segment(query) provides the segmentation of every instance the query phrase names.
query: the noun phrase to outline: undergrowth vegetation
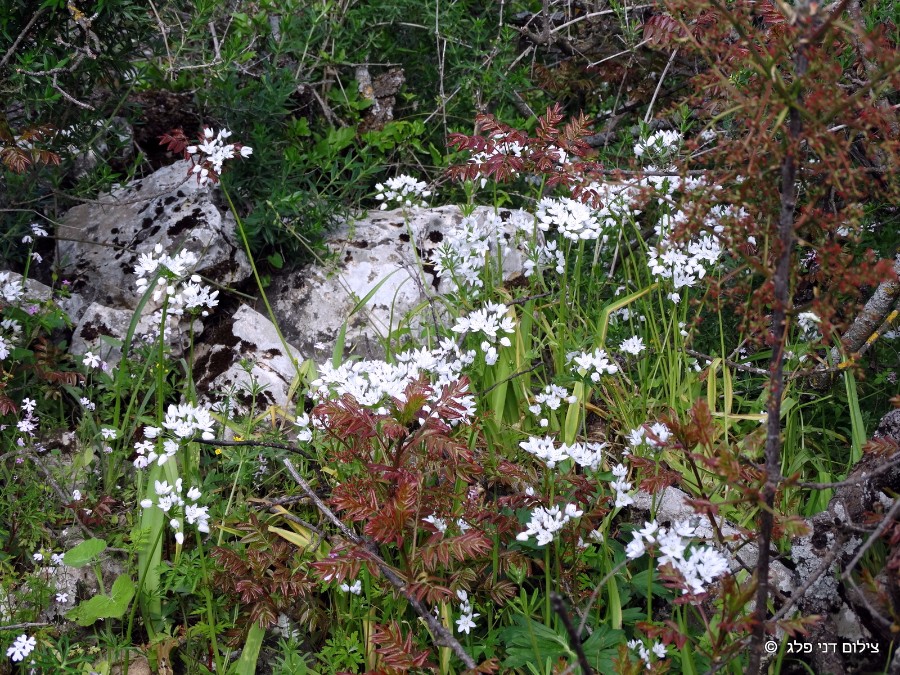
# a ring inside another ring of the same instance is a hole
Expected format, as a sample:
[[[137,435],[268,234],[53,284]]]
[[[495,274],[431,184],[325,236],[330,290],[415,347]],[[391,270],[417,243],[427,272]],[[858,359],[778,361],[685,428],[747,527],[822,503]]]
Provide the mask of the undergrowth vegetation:
[[[811,672],[830,643],[859,672],[891,672],[898,662],[900,547],[896,481],[871,488],[862,519],[814,540],[819,516],[849,487],[896,473],[898,438],[872,432],[897,406],[897,233],[900,54],[888,3],[711,3],[565,5],[409,3],[161,3],[148,14],[120,1],[88,7],[16,4],[0,25],[11,46],[0,64],[3,91],[19,98],[0,115],[0,155],[10,179],[2,194],[10,272],[0,272],[0,640],[7,657],[0,672],[110,674],[144,662],[159,673],[463,673]],[[287,406],[267,406],[256,382],[241,392],[204,392],[193,379],[193,349],[173,358],[172,336],[217,311],[223,292],[193,273],[198,257],[185,250],[144,249],[132,272],[141,299],[124,339],[108,352],[67,353],[65,304],[72,290],[50,270],[55,217],[71,202],[147,168],[179,158],[191,163],[187,178],[223,195],[254,268],[254,292],[265,298],[265,276],[308,253],[331,223],[364,207],[393,209],[415,243],[412,214],[432,204],[456,204],[461,218],[426,259],[411,245],[415,276],[434,273],[446,286],[384,336],[382,360],[346,353],[342,331],[328,362],[299,361]],[[189,104],[137,158],[74,169],[84,139],[109,139],[113,111],[79,137],[56,107],[67,101],[73,115],[103,108],[85,92],[109,76],[93,53],[114,57],[116,26],[137,11],[130,38],[148,47],[129,53],[115,110],[141,92],[162,91]],[[839,581],[846,592],[860,638],[837,633],[827,615]],[[30,276],[54,282],[50,296],[36,293]]]

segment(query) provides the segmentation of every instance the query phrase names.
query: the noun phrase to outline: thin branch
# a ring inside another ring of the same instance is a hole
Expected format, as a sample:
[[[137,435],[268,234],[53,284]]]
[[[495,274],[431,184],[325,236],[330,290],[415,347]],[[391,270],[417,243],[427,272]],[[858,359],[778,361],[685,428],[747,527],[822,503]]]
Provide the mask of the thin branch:
[[[853,569],[859,562],[868,550],[881,536],[900,514],[900,498],[896,498],[892,506],[866,541],[857,551],[841,575],[842,581],[847,581],[850,577]]]
[[[232,447],[242,447],[246,446],[255,447],[264,447],[285,450],[302,456],[318,464],[318,460],[309,452],[295,445],[253,440],[241,441],[229,441],[222,439],[205,440],[198,437],[190,440],[200,444],[211,446]]]
[[[577,17],[554,28],[550,33],[555,33],[583,20],[595,18],[601,16],[613,14],[618,14],[619,12],[636,11],[655,6],[650,4],[643,4],[634,6],[591,12]]]
[[[799,108],[802,104],[802,97],[798,93],[791,102],[785,152],[781,168],[780,207],[777,244],[778,248],[773,284],[772,340],[773,348],[769,366],[770,377],[768,391],[765,461],[766,480],[762,488],[759,521],[756,604],[752,616],[753,622],[748,671],[754,675],[761,672],[769,589],[770,550],[774,525],[774,502],[781,476],[782,443],[781,434],[781,411],[785,385],[783,357],[789,328],[790,278],[792,253],[795,243],[794,223],[797,198],[797,160],[794,153],[799,146],[803,127]],[[805,43],[801,41],[797,48],[794,59],[794,75],[799,80],[806,74],[807,66]]]
[[[97,110],[89,104],[80,101],[69,94],[57,83],[57,74],[53,74],[51,82],[51,86],[63,96],[67,100],[71,103],[83,109],[94,111]]]
[[[485,395],[496,388],[508,382],[521,376],[536,370],[544,364],[539,363],[529,368],[517,372],[495,383],[486,389],[476,393],[475,396],[478,397]]]
[[[758,375],[765,376],[769,376],[769,370],[742,364],[726,358],[727,359],[722,359],[725,364],[737,370],[747,372]],[[706,354],[690,349],[686,349],[685,352],[689,355],[699,359],[704,359],[708,361],[711,361],[718,357]]]
[[[558,614],[569,637],[571,646],[576,652],[582,671],[582,675],[593,675],[593,670],[589,663],[582,647],[579,634],[575,630],[568,612],[561,596],[555,592],[551,592],[551,605],[556,613]]]
[[[794,605],[798,603],[805,595],[808,590],[825,572],[829,570],[832,564],[841,552],[844,544],[844,540],[843,536],[835,536],[835,542],[821,563],[811,575],[798,587],[792,590],[788,593],[786,602],[772,618],[772,621],[775,622],[785,617]]]
[[[593,592],[588,602],[585,606],[580,615],[580,623],[576,635],[580,638],[586,626],[590,609],[596,601],[599,595],[600,591],[610,579],[614,577],[630,560],[625,558],[611,570],[597,583]]]
[[[20,630],[28,628],[38,627],[42,627],[50,625],[48,622],[26,622],[22,623],[4,625],[0,625],[0,631],[7,631]]]
[[[855,478],[849,478],[842,481],[827,483],[823,482],[819,483],[815,482],[798,482],[797,485],[802,488],[820,490],[827,489],[831,489],[854,485],[868,481],[876,476],[887,472],[900,464],[900,454],[899,454],[884,464]]]
[[[35,13],[20,33],[16,39],[0,61],[0,69],[4,68],[17,49],[22,40],[23,40],[39,17],[47,10],[44,6]]]
[[[650,120],[652,115],[652,110],[662,86],[662,84],[667,73],[678,53],[678,48],[675,48],[672,53],[662,73],[659,78],[658,82],[648,107],[643,121],[647,124]]]

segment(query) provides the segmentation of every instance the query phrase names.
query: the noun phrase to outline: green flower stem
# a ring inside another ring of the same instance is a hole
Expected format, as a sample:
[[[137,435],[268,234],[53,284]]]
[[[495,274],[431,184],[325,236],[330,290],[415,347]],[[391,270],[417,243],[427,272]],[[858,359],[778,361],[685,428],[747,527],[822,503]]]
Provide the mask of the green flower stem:
[[[279,326],[273,310],[265,292],[263,284],[256,265],[242,221],[227,190],[220,184],[221,190],[227,201],[232,214],[235,219],[239,233],[261,297],[266,308],[268,316],[274,327],[287,357],[293,366],[298,377],[302,376],[300,366],[296,361],[288,344]]]

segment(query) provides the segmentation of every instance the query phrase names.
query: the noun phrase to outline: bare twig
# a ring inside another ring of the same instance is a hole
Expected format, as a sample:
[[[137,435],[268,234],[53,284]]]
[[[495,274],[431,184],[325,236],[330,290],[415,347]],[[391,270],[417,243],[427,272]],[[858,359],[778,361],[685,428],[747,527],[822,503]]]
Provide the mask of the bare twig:
[[[0,631],[7,631],[20,630],[28,628],[41,627],[51,625],[46,622],[25,622],[23,623],[12,624],[4,625],[0,625]]]
[[[590,609],[596,601],[601,590],[609,580],[615,576],[629,562],[628,558],[625,558],[605,575],[595,586],[595,588],[588,602],[585,606],[580,615],[580,623],[576,635],[580,638],[586,626]]]
[[[529,368],[516,372],[509,376],[495,383],[489,387],[475,394],[476,397],[480,397],[488,393],[494,389],[508,382],[521,376],[534,371],[545,364],[539,363]]]
[[[57,78],[57,74],[53,74],[51,80],[51,86],[63,96],[67,100],[71,103],[83,109],[94,111],[94,107],[75,98],[63,89],[58,83]]]
[[[874,477],[890,470],[900,464],[900,453],[897,456],[876,468],[866,472],[859,476],[841,481],[828,483],[822,482],[800,482],[796,484],[800,487],[817,490],[838,488],[862,483],[870,480]]]
[[[670,57],[660,76],[645,115],[644,120],[645,124],[649,122],[652,116],[652,111],[665,77],[667,73],[678,53],[678,48],[675,48]]]
[[[788,593],[786,602],[772,618],[773,623],[783,618],[787,615],[794,605],[798,603],[805,595],[808,590],[823,574],[829,570],[832,564],[841,552],[844,544],[844,537],[839,535],[835,537],[835,542],[823,560],[813,573],[806,578],[802,584]]]
[[[881,536],[900,514],[900,498],[894,500],[893,505],[884,516],[879,524],[871,534],[864,544],[859,548],[841,575],[842,581],[847,581],[851,576],[853,570],[868,550]]]
[[[153,0],[149,0],[150,6],[158,25],[163,41],[169,65],[170,72],[171,72],[174,62],[169,45],[168,36],[168,31],[159,14]]]
[[[655,6],[650,4],[643,4],[627,7],[623,7],[592,12],[579,16],[554,28],[551,32],[556,33],[580,21],[594,18],[605,15],[616,14],[620,12],[637,11]]]
[[[576,652],[582,671],[582,675],[593,675],[593,670],[588,661],[581,644],[580,636],[575,630],[568,612],[561,596],[555,592],[551,592],[551,604],[554,610],[559,616],[566,631],[569,637],[571,646]]]
[[[34,24],[47,9],[43,7],[38,10],[35,13],[23,29],[0,61],[0,69],[6,66],[9,61],[16,51],[19,45],[28,33]]]
[[[258,447],[264,447],[285,450],[302,456],[314,462],[318,461],[312,454],[301,448],[292,444],[286,444],[255,440],[237,441],[229,441],[222,439],[205,440],[198,437],[190,440],[194,442],[205,445],[227,447],[241,447],[245,446]]]
[[[765,376],[769,376],[769,371],[765,369],[742,364],[726,358],[722,361],[729,366],[737,370],[747,372],[758,375]],[[700,359],[711,361],[718,357],[706,354],[690,349],[686,349],[685,352],[691,356]]]

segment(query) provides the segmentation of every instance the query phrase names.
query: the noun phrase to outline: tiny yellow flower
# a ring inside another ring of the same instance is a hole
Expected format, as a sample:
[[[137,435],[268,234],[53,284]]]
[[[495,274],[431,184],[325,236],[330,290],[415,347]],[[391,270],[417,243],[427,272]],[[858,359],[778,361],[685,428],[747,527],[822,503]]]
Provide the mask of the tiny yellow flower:
[[[217,455],[221,455],[223,451],[222,448],[217,447],[216,449],[215,447],[215,454]]]

